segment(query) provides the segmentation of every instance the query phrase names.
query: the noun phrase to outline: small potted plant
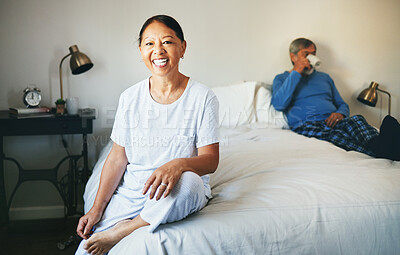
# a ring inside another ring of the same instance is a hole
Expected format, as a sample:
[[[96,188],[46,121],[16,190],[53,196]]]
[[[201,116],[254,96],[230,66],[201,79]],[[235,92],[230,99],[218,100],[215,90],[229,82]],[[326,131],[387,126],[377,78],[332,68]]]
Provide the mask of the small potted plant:
[[[57,99],[55,103],[56,105],[56,114],[63,115],[65,112],[65,105],[66,101],[61,98]]]

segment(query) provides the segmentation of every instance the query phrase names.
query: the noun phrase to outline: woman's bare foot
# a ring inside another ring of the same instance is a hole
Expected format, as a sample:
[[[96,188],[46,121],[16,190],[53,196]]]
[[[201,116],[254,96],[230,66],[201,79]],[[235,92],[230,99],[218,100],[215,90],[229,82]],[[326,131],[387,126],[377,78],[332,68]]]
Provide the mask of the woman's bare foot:
[[[90,254],[102,255],[106,253],[121,240],[126,236],[133,232],[135,230],[143,226],[150,225],[141,219],[140,214],[132,220],[124,220],[119,222],[113,227],[107,230],[100,232],[95,233],[88,239],[87,239],[83,245],[83,248]]]
[[[125,223],[126,224],[128,220],[124,221],[122,221],[118,223],[113,227],[107,230],[100,232],[94,233],[90,238],[86,240],[83,246],[84,249],[90,254],[94,254],[98,255],[99,254],[101,255],[106,253],[116,244],[124,237],[120,238],[117,230],[120,225]]]

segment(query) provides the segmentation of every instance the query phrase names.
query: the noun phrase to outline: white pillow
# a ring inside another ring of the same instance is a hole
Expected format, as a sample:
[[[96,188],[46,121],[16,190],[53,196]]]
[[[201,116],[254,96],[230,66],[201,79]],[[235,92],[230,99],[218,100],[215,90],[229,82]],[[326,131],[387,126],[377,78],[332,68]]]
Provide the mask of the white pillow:
[[[271,90],[265,88],[265,87],[261,86],[258,90],[255,99],[255,104],[256,118],[258,123],[263,123],[256,126],[260,127],[262,126],[266,127],[285,128],[285,129],[289,128],[287,120],[285,115],[281,112],[276,110],[271,104],[272,93]]]
[[[252,81],[226,86],[212,88],[217,97],[219,101],[219,113],[220,125],[224,127],[231,128],[236,127],[240,125],[249,124],[255,122],[256,118],[255,113],[254,102],[255,90],[257,82]]]

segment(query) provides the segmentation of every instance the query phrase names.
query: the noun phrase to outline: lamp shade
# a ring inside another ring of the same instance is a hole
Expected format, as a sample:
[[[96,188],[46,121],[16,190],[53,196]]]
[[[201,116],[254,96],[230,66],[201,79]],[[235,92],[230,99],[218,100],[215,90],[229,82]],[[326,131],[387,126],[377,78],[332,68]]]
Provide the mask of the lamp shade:
[[[93,67],[93,64],[87,55],[79,51],[77,45],[74,45],[70,47],[69,48],[70,53],[63,57],[59,65],[60,88],[60,97],[61,101],[65,101],[63,99],[63,91],[62,70],[62,64],[64,60],[70,56],[71,56],[70,61],[70,66],[72,73],[72,74],[77,75],[75,74],[80,74],[87,71]]]
[[[389,92],[382,90],[378,88],[379,84],[376,82],[371,82],[369,88],[365,89],[361,92],[357,98],[358,100],[359,101],[365,104],[370,106],[375,107],[378,99],[378,95],[377,91],[379,91],[388,95],[388,113],[390,116],[391,112],[391,96]]]
[[[375,82],[371,82],[369,88],[365,89],[361,92],[357,98],[359,101],[367,105],[375,107],[378,99],[377,88],[379,84]]]
[[[84,73],[93,67],[93,64],[88,56],[83,53],[79,51],[78,46],[74,45],[70,47],[69,48],[71,54],[70,63],[70,67],[73,75]]]

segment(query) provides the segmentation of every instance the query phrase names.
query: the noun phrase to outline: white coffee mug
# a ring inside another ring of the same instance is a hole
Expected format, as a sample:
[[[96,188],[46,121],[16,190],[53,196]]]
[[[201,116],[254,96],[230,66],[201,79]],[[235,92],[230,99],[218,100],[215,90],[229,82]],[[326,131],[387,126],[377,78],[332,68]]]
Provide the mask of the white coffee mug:
[[[71,97],[73,98],[68,98],[66,99],[66,103],[67,113],[70,115],[76,115],[78,114],[79,104],[79,98],[77,97]]]
[[[307,57],[307,58],[309,61],[311,66],[315,69],[319,69],[321,66],[321,60],[317,57],[315,55],[309,54]]]

